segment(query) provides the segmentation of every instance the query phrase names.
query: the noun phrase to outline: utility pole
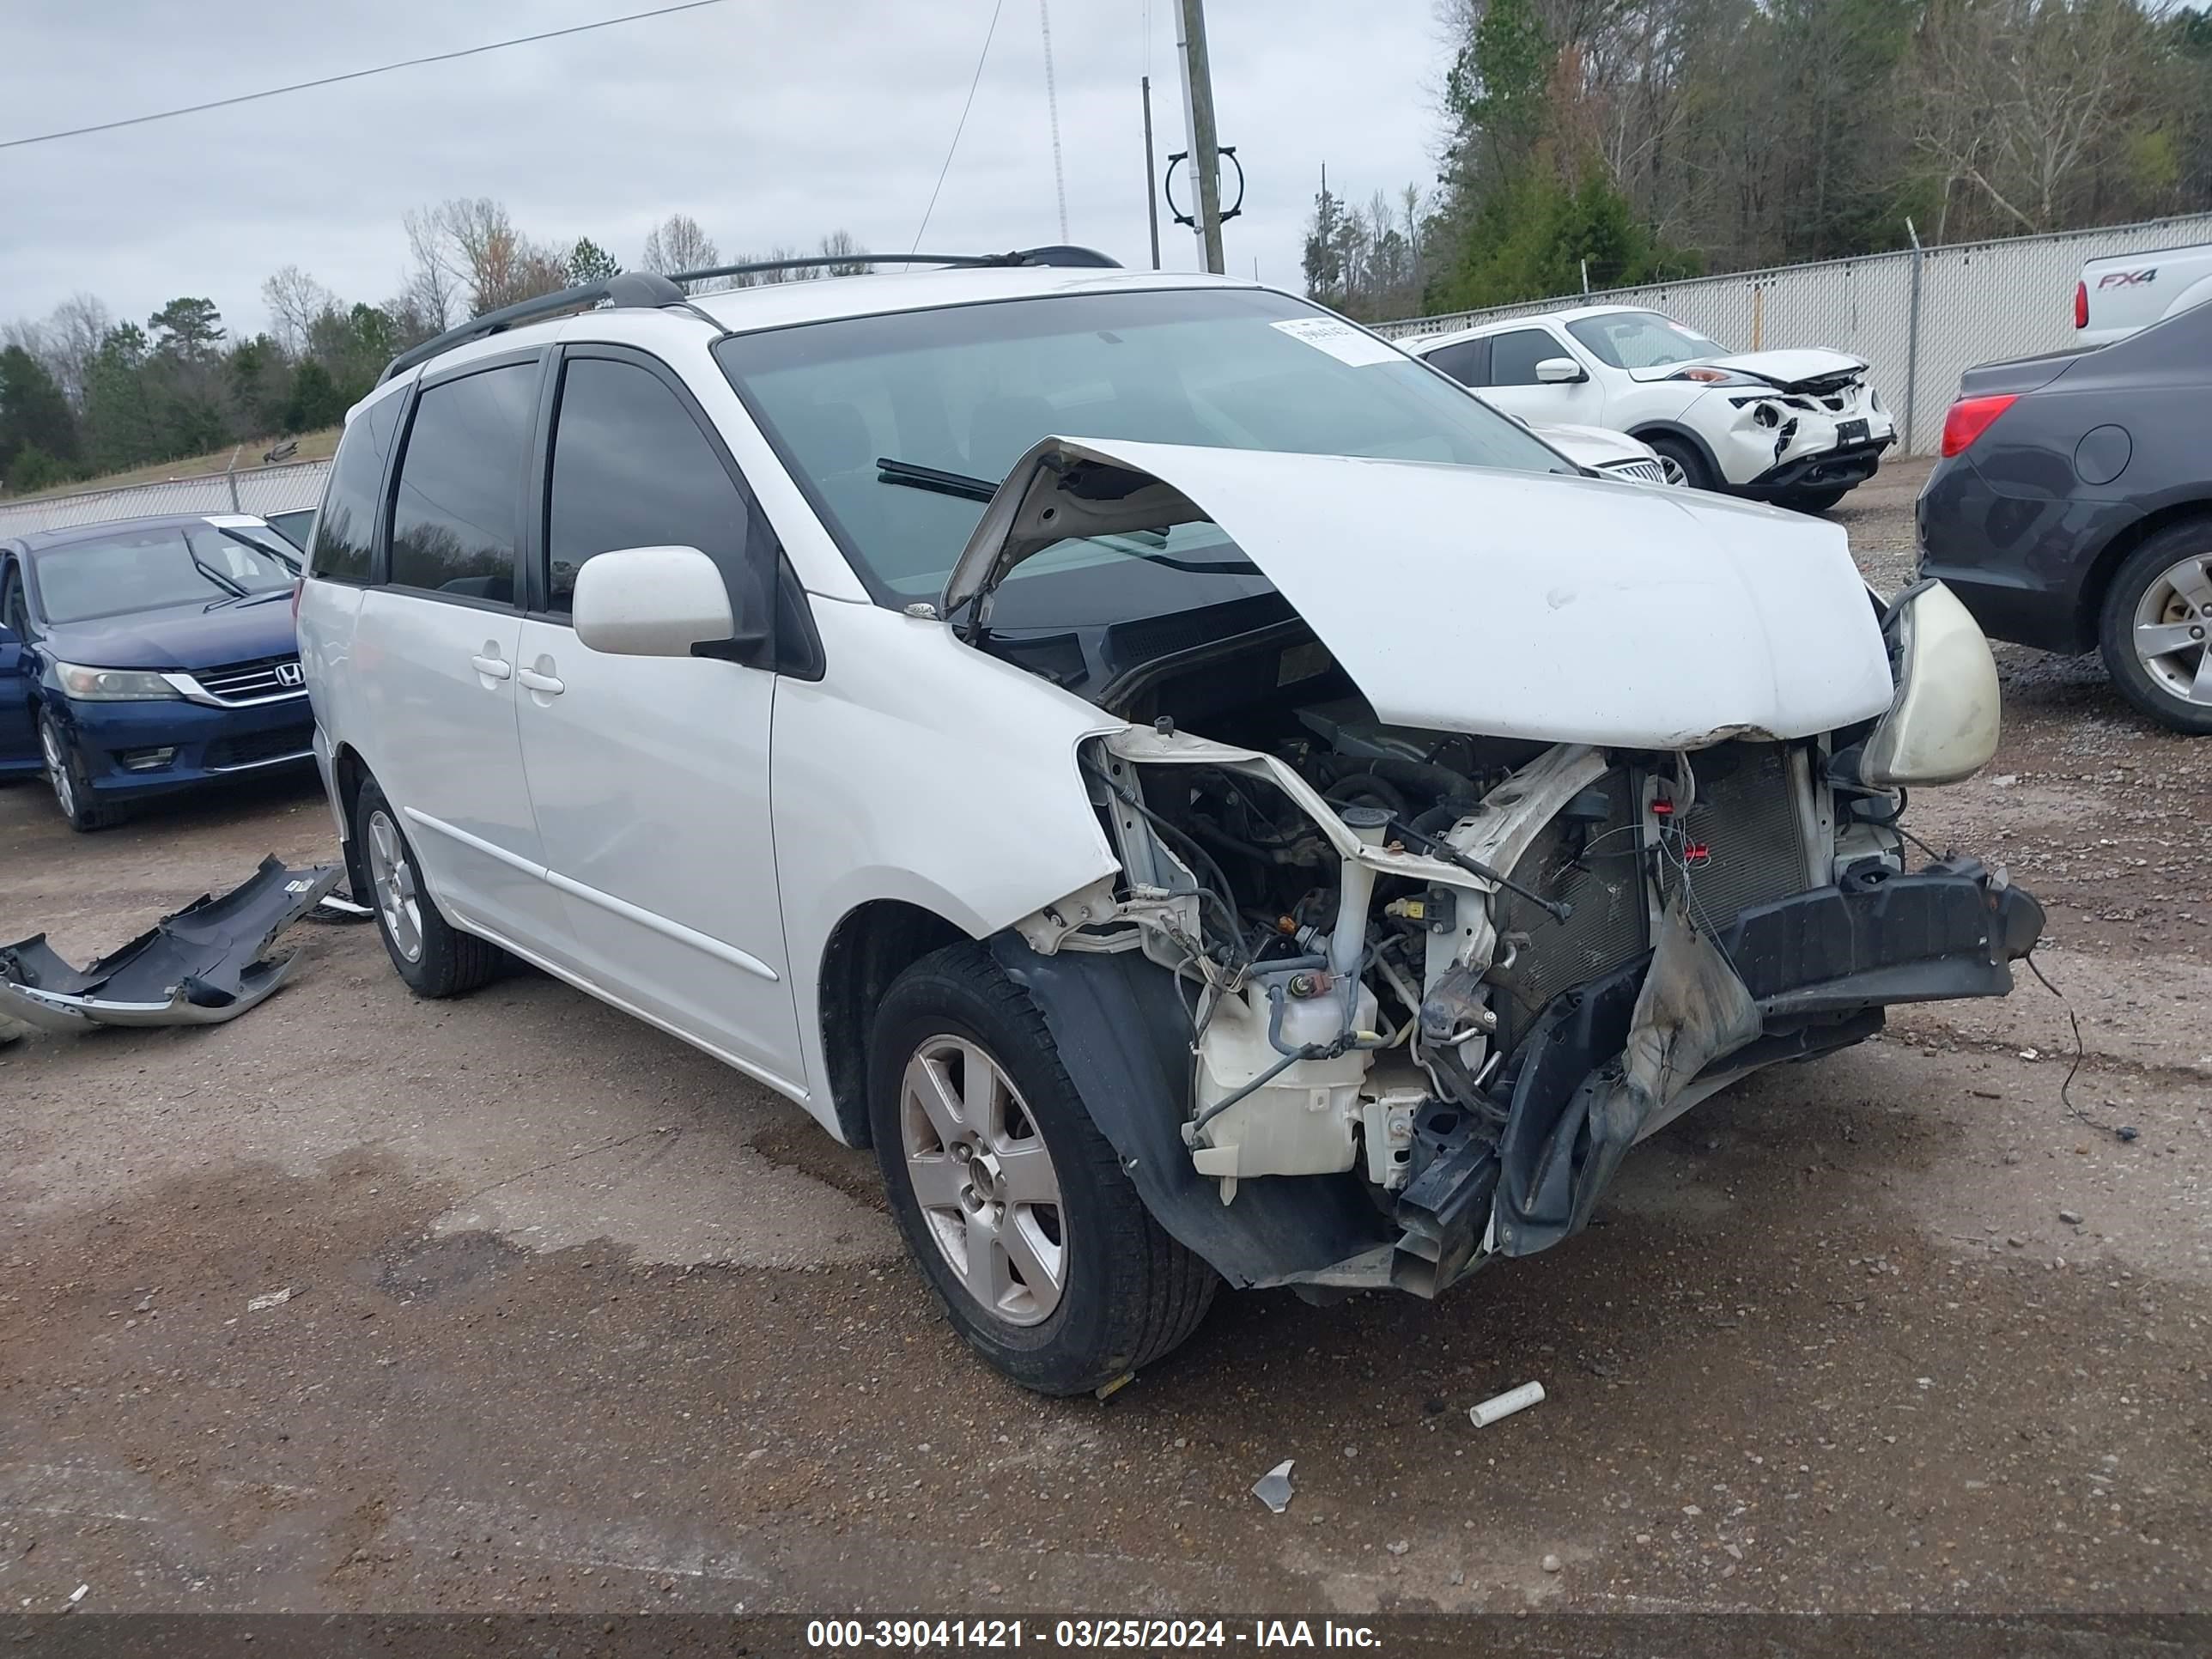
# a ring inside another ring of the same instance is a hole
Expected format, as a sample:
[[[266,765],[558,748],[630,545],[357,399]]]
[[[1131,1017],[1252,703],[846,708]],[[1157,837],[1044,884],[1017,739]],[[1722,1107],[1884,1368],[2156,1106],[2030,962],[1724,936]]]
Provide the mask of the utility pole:
[[[1195,231],[1205,269],[1218,275],[1225,272],[1220,219],[1218,137],[1203,16],[1203,0],[1180,0],[1181,30],[1178,47],[1190,141]]]
[[[1156,174],[1149,75],[1141,77],[1147,206],[1152,266],[1155,270],[1161,269],[1158,210],[1158,185]]]

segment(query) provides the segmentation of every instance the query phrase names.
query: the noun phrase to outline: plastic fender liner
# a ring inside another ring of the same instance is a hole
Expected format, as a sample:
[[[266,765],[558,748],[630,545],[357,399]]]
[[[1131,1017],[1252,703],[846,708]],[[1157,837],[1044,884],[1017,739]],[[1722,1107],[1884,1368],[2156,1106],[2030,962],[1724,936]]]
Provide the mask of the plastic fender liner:
[[[215,1024],[236,1017],[264,999],[283,982],[295,958],[264,959],[263,954],[281,933],[330,893],[343,872],[337,865],[291,870],[272,855],[264,860],[252,878],[219,898],[206,895],[82,970],[72,969],[38,934],[0,949],[0,1013],[45,1031],[71,1033],[94,1024],[137,1025]]]
[[[1655,1060],[1691,1060],[1716,1072],[1780,1058],[1805,1057],[1861,1039],[1879,1024],[1867,1016],[1892,1003],[2006,994],[2014,983],[2008,964],[2033,950],[2045,920],[2038,902],[1969,858],[1942,860],[1912,873],[1849,881],[1742,911],[1711,942],[1754,1004],[1761,1034],[1743,1044],[1724,995],[1683,998],[1685,1025],[1643,1032],[1660,1045],[1644,1059],[1642,1087],[1623,1058],[1662,997],[1644,997],[1656,953],[1647,953],[1552,1000],[1512,1058],[1510,1116],[1500,1141],[1494,1237],[1500,1254],[1522,1256],[1551,1246],[1583,1227],[1643,1122],[1695,1078],[1670,1073],[1662,1091],[1650,1089]]]
[[[1336,1268],[1351,1276],[1352,1259],[1387,1250],[1395,1234],[1352,1179],[1342,1176],[1272,1176],[1240,1182],[1233,1203],[1223,1204],[1218,1182],[1198,1176],[1181,1138],[1190,1086],[1189,1016],[1170,973],[1135,951],[1036,953],[1017,934],[1001,932],[988,941],[995,960],[1036,1004],[1092,1121],[1115,1149],[1147,1207],[1166,1231],[1239,1289],[1325,1279]]]

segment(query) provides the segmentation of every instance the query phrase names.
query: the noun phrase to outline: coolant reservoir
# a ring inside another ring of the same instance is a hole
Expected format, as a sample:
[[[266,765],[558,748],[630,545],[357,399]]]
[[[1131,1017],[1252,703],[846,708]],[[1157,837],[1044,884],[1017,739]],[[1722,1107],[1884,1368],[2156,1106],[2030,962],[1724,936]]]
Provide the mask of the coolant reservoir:
[[[1342,1172],[1354,1166],[1359,1090],[1371,1060],[1368,1051],[1350,1050],[1334,1059],[1299,1060],[1208,1123],[1192,1157],[1199,1174],[1217,1178]],[[1267,1039],[1268,1006],[1263,990],[1255,987],[1225,1000],[1212,1018],[1200,1045],[1197,1097],[1200,1112],[1249,1085],[1283,1058]],[[1343,1005],[1340,994],[1285,1000],[1282,1037],[1291,1048],[1331,1042],[1340,1031]],[[1355,1007],[1358,1030],[1371,1032],[1379,1016],[1376,995],[1362,984]]]

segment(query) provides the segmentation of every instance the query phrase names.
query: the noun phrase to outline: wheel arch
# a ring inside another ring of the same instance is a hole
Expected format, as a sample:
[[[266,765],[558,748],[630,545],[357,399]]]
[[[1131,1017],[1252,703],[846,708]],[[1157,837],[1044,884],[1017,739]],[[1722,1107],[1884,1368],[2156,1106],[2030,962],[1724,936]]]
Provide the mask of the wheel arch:
[[[2127,560],[2147,539],[2167,529],[2197,519],[2212,526],[2212,495],[2197,495],[2165,504],[2121,527],[2098,552],[2081,583],[2074,616],[2075,635],[2084,649],[2094,648],[2100,640],[2103,612],[2113,579]]]
[[[1629,434],[1650,445],[1656,436],[1679,440],[1696,451],[1701,459],[1714,489],[1727,488],[1728,479],[1711,444],[1694,429],[1677,420],[1668,419],[1653,419],[1642,422],[1629,428]]]
[[[348,890],[362,902],[369,887],[365,853],[353,830],[354,812],[362,785],[374,775],[357,750],[347,743],[336,744],[331,757],[331,787],[340,821],[341,849],[348,876]]]
[[[867,1147],[872,1142],[866,1094],[867,1054],[874,1012],[892,981],[912,963],[940,947],[971,939],[972,934],[934,910],[907,900],[877,897],[846,911],[831,931],[823,950],[817,981],[817,1012],[830,1100],[839,1138],[854,1147]]]

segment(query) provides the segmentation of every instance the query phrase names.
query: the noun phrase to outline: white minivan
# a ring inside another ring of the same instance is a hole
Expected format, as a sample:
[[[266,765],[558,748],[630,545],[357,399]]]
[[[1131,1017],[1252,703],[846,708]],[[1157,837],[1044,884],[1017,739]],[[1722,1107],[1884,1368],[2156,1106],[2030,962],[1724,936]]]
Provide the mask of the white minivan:
[[[2002,994],[2041,926],[2034,901],[1970,857],[1913,864],[1897,821],[1905,788],[1971,775],[1996,743],[1998,691],[1987,645],[1940,585],[1874,601],[1835,527],[1713,497],[1591,477],[1434,369],[1296,297],[1216,277],[1137,272],[1058,249],[933,271],[764,286],[696,297],[641,273],[491,315],[404,355],[348,420],[298,604],[299,638],[346,863],[400,975],[422,997],[461,994],[518,957],[717,1056],[878,1154],[893,1213],[954,1324],[1008,1376],[1052,1393],[1105,1387],[1187,1338],[1219,1284],[1440,1292],[1490,1260],[1534,1254],[1581,1228],[1629,1146],[1737,1076],[1864,1039],[1894,1001]]]

